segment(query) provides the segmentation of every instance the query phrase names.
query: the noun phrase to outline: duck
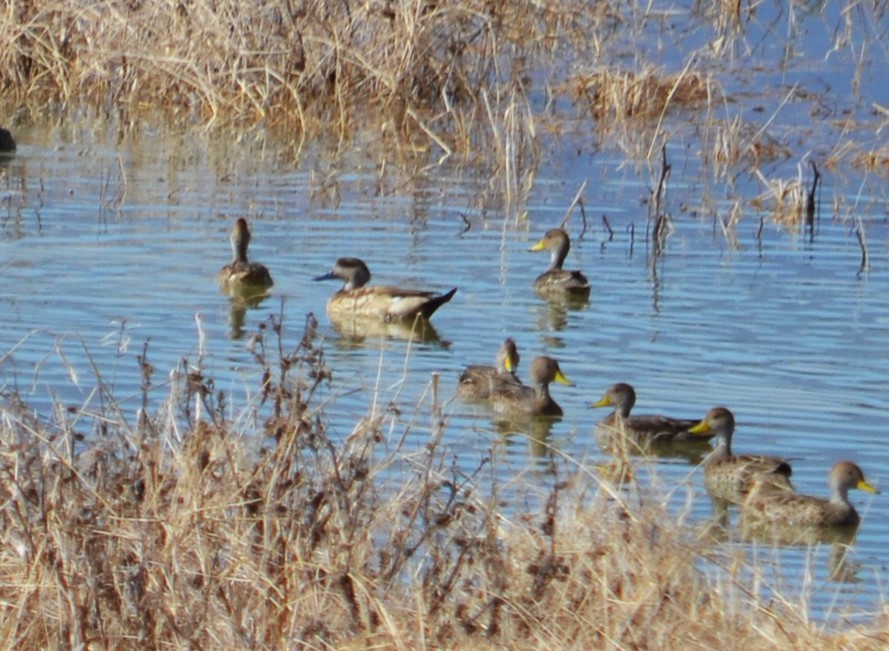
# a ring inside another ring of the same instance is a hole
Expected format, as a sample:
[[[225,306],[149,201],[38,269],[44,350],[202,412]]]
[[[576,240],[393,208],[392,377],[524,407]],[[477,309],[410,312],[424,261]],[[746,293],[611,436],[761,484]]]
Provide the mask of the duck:
[[[250,231],[247,221],[243,218],[238,218],[230,232],[230,240],[233,256],[232,262],[222,267],[217,276],[217,280],[226,291],[240,292],[244,290],[266,290],[273,285],[273,280],[267,268],[262,264],[248,261],[247,251],[251,237]]]
[[[725,407],[714,407],[708,411],[703,420],[689,429],[689,433],[695,436],[716,436],[718,446],[709,454],[705,463],[704,484],[711,496],[740,504],[750,491],[755,475],[761,474],[763,486],[771,489],[783,491],[792,491],[793,487],[790,481],[792,469],[787,461],[779,457],[754,455],[734,455],[730,446],[735,427],[735,419],[733,413]]]
[[[561,296],[587,297],[590,292],[590,283],[584,274],[578,270],[565,270],[561,268],[570,249],[570,238],[565,230],[557,228],[548,230],[540,240],[528,250],[534,252],[546,250],[551,252],[549,268],[535,279],[533,286],[536,292],[543,297]]]
[[[562,372],[557,361],[551,357],[539,356],[532,361],[529,374],[530,386],[517,383],[505,383],[495,386],[491,393],[490,402],[492,409],[497,413],[508,416],[563,416],[563,410],[552,398],[549,391],[549,384],[554,381],[569,386],[574,385]]]
[[[850,489],[858,489],[875,495],[881,492],[867,482],[860,467],[851,461],[842,460],[835,463],[828,474],[828,483],[831,495],[829,499],[786,491],[774,491],[766,484],[764,490],[762,482],[758,476],[753,487],[741,505],[742,518],[761,521],[784,526],[807,528],[824,528],[857,527],[860,522],[860,516],[849,500],[848,493]]]
[[[631,415],[631,411],[636,401],[635,389],[629,384],[621,382],[610,385],[601,399],[591,405],[592,408],[613,407],[613,412],[598,422],[596,429],[596,438],[604,445],[610,444],[617,438],[626,437],[641,445],[657,444],[704,439],[705,434],[695,435],[689,433],[689,429],[699,422],[693,419],[681,419],[651,414]]]
[[[372,276],[369,269],[361,259],[352,257],[343,257],[336,260],[332,271],[312,279],[316,281],[339,279],[345,283],[327,302],[327,312],[331,319],[347,321],[357,318],[377,319],[385,322],[410,321],[420,317],[429,320],[439,307],[451,300],[457,290],[456,286],[444,294],[427,291],[414,290],[390,286],[366,286]]]
[[[10,131],[4,128],[0,127],[0,153],[14,153],[16,150],[16,143]]]
[[[513,384],[522,385],[521,380],[516,376],[520,358],[515,341],[511,337],[507,337],[500,346],[496,357],[494,366],[470,365],[464,370],[459,379],[458,388],[458,395],[465,400],[474,401],[484,401],[490,398],[492,392],[497,386],[505,384]]]

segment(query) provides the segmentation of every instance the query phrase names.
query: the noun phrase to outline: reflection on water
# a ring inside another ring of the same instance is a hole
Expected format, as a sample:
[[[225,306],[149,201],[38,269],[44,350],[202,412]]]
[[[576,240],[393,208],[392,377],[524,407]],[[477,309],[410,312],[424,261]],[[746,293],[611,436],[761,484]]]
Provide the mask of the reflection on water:
[[[512,419],[499,416],[493,417],[493,425],[500,438],[501,443],[507,445],[511,442],[525,441],[527,445],[527,454],[539,464],[543,462],[555,468],[555,463],[557,452],[554,448],[550,437],[552,429],[562,419],[557,416],[543,416]]]
[[[581,311],[588,307],[590,300],[589,295],[585,296],[549,296],[542,299],[544,303],[538,306],[536,311],[539,315],[537,322],[537,328],[542,331],[561,332],[569,326],[569,313],[573,311]],[[554,336],[550,341],[557,342],[559,338]]]
[[[340,336],[343,345],[352,346],[363,344],[367,339],[388,338],[409,342],[415,342],[438,345],[446,349],[449,343],[442,340],[438,332],[432,324],[426,319],[420,317],[412,321],[385,321],[374,318],[342,318],[331,321],[331,325]]]
[[[877,485],[889,482],[885,429],[889,314],[885,181],[851,168],[821,176],[820,218],[808,235],[773,223],[768,209],[757,211],[752,200],[763,192],[759,179],[722,181],[701,157],[697,141],[667,144],[674,170],[664,199],[673,227],[656,256],[645,255],[641,238],[648,220],[639,203],[650,196],[651,179],[617,151],[578,156],[574,146],[553,151],[527,198],[528,219],[508,219],[488,173],[454,163],[399,176],[372,142],[345,153],[306,150],[298,162],[267,144],[232,156],[232,139],[158,133],[119,142],[100,129],[24,127],[16,158],[0,161],[0,314],[0,382],[4,391],[18,390],[36,409],[50,414],[54,403],[88,410],[96,399],[97,371],[119,397],[122,412],[135,415],[142,404],[138,353],[148,340],[158,378],[188,359],[201,359],[233,407],[253,403],[263,372],[246,346],[272,313],[281,319],[286,349],[302,334],[307,314],[314,313],[334,380],[322,399],[331,438],[345,438],[369,411],[386,416],[385,436],[419,449],[429,441],[429,378],[439,374],[448,445],[462,470],[471,474],[493,455],[489,478],[492,485],[547,485],[572,473],[595,473],[598,466],[628,468],[634,480],[621,487],[663,502],[695,527],[715,520],[727,544],[779,566],[790,591],[804,587],[810,562],[817,568],[816,581],[841,591],[812,594],[815,617],[845,605],[864,611],[881,599],[882,571],[889,563],[889,500],[885,497],[854,497],[863,522],[853,544],[772,547],[771,542],[741,540],[732,506],[712,505],[702,487],[700,465],[707,445],[611,455],[592,436],[598,416],[587,408],[614,381],[631,382],[645,399],[645,411],[702,415],[713,405],[726,404],[740,420],[739,450],[793,458],[795,485],[804,494],[822,490],[823,469],[839,458],[854,458]],[[465,365],[487,359],[508,335],[530,356],[553,355],[575,387],[558,387],[564,418],[509,424],[455,400],[457,379]],[[376,260],[374,274],[416,287],[459,286],[456,296],[421,331],[398,324],[335,324],[323,316],[331,289],[309,280],[344,253]],[[591,279],[592,295],[580,301],[543,300],[532,292],[540,261],[526,251],[539,233],[560,224],[577,188],[589,180],[585,209],[609,227],[592,227],[571,247],[571,263]],[[251,253],[268,266],[276,281],[268,296],[241,298],[221,295],[213,277],[226,260],[227,228],[240,215],[262,226],[263,237],[252,243]],[[860,274],[861,250],[855,228],[829,206],[854,206],[870,245],[870,270]],[[812,127],[808,103],[782,105],[775,127]],[[807,131],[798,159],[835,146],[831,138]],[[779,160],[763,174],[795,178],[798,160]],[[741,219],[727,223],[732,212],[737,192],[745,198]],[[158,383],[149,397],[164,401],[170,384]],[[834,567],[830,569],[833,548],[848,550]]]
[[[612,464],[632,471],[632,486],[694,484],[697,495],[689,517],[700,524],[714,517],[697,469],[710,447],[667,447],[615,455],[599,446],[592,434],[599,416],[587,408],[608,384],[621,379],[637,386],[647,411],[702,415],[712,404],[730,404],[743,425],[739,449],[793,457],[797,488],[806,493],[823,485],[822,468],[839,456],[884,459],[885,363],[875,352],[889,346],[888,280],[878,271],[857,279],[858,246],[844,224],[824,223],[810,248],[779,229],[766,228],[756,249],[758,221],[738,224],[734,231],[741,248],[728,247],[709,222],[679,221],[658,263],[656,283],[644,256],[626,256],[631,236],[618,227],[608,248],[598,246],[609,234],[592,232],[572,249],[575,263],[594,279],[591,299],[578,302],[544,301],[531,290],[537,270],[525,260],[530,236],[524,230],[477,230],[455,239],[461,227],[446,201],[427,204],[425,225],[406,229],[404,206],[362,195],[359,184],[341,180],[342,207],[319,207],[299,198],[307,176],[280,176],[274,163],[219,200],[201,190],[181,196],[176,206],[152,203],[147,185],[165,171],[140,158],[130,181],[132,195],[145,194],[144,203],[123,210],[119,218],[96,225],[94,182],[105,162],[101,148],[90,158],[30,147],[16,159],[16,181],[7,181],[4,207],[14,198],[34,208],[3,220],[4,289],[0,301],[5,321],[0,337],[0,369],[6,389],[17,386],[38,409],[51,409],[46,386],[63,405],[85,405],[95,384],[91,364],[109,376],[122,397],[140,395],[134,348],[151,339],[154,365],[160,374],[199,352],[234,405],[256,393],[261,372],[244,345],[272,313],[282,317],[284,337],[299,336],[307,313],[316,313],[334,381],[324,409],[333,436],[346,436],[374,405],[391,417],[390,435],[423,446],[423,395],[431,374],[441,373],[441,396],[456,396],[457,378],[466,364],[489,359],[505,337],[512,336],[526,356],[552,354],[575,387],[559,387],[555,397],[566,413],[561,420],[536,419],[517,425],[453,402],[446,403],[447,438],[461,467],[470,472],[494,451],[493,478],[514,490],[557,480],[580,469]],[[412,286],[438,286],[445,278],[460,288],[453,300],[420,330],[397,323],[333,323],[324,314],[330,289],[309,280],[344,248],[372,252],[383,278],[404,278]],[[267,296],[227,297],[213,283],[231,214],[252,213],[268,235],[253,245],[277,281]],[[856,498],[865,522],[843,565],[844,596],[863,607],[880,597],[872,569],[889,561],[881,541],[889,534],[889,507],[879,497],[868,503]],[[796,546],[779,554],[785,576],[805,576],[808,550]],[[868,218],[871,242],[889,240],[880,213]],[[730,544],[741,544],[728,507],[718,514]],[[615,207],[634,202],[635,194],[603,187]],[[179,184],[196,186],[200,172],[181,169]],[[548,221],[546,193],[540,195],[540,222]],[[881,463],[864,470],[885,483]],[[104,283],[94,283],[96,259],[101,260]],[[254,195],[258,182],[268,203]],[[34,170],[44,170],[41,190]],[[672,499],[652,489],[653,499]],[[165,386],[153,395],[163,401]]]
[[[821,528],[792,526],[768,522],[756,522],[743,519],[739,527],[740,539],[747,541],[756,541],[770,545],[791,546],[809,546],[822,543],[851,545],[854,541],[857,533],[857,527],[827,527]]]
[[[702,464],[712,449],[708,441],[686,441],[673,443],[661,442],[654,442],[643,444],[623,438],[617,441],[612,438],[604,444],[600,443],[603,451],[617,458],[628,458],[632,456],[645,456],[665,459],[669,458],[683,461],[693,467]]]
[[[270,295],[265,291],[230,291],[224,292],[228,297],[230,309],[229,318],[230,332],[229,336],[233,339],[241,339],[244,335],[244,331],[246,316],[248,310],[258,310]]]

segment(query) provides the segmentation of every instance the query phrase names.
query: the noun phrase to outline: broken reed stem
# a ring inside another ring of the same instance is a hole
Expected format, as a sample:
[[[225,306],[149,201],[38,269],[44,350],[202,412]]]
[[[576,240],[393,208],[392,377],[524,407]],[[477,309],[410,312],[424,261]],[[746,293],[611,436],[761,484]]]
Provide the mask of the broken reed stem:
[[[582,201],[583,191],[584,193],[588,181],[584,180],[569,205],[560,223],[559,228],[565,229],[568,221],[574,208],[578,205],[580,205],[582,210],[583,224],[583,228],[578,237],[580,239],[587,229],[585,215],[583,214]]]
[[[651,194],[651,202],[654,224],[651,237],[653,258],[654,260],[660,255],[666,236],[666,222],[667,218],[662,209],[662,203],[666,188],[666,182],[670,172],[671,167],[667,161],[666,152],[666,145],[662,144],[662,164],[658,182],[655,189]]]
[[[861,251],[861,259],[859,271],[860,273],[868,271],[870,268],[868,251],[863,223],[859,217],[856,230],[856,234]]]
[[[608,241],[613,241],[614,235],[614,231],[609,221],[607,215],[602,215],[602,222],[604,227],[608,234]]]
[[[814,161],[810,161],[813,171],[813,178],[812,185],[807,195],[805,212],[806,216],[806,223],[809,228],[813,227],[815,219],[816,207],[816,194],[821,176]]]

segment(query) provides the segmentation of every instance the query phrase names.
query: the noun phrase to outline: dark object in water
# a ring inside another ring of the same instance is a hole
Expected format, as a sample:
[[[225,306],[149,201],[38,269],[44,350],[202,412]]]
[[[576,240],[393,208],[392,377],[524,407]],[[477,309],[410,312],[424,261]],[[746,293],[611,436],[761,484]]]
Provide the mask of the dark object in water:
[[[11,134],[7,129],[0,127],[0,153],[12,153],[16,151],[16,143]]]
[[[806,226],[811,236],[813,235],[816,206],[816,195],[817,189],[821,176],[814,161],[810,161],[813,169],[813,180],[811,188],[807,193],[805,211]]]

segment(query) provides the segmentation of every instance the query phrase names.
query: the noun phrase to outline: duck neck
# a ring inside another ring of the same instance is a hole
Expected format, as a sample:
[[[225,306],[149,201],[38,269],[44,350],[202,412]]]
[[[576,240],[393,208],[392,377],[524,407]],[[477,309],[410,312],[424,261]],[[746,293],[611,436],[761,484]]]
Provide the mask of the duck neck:
[[[848,487],[844,485],[835,485],[831,487],[831,502],[835,504],[846,505],[850,504],[848,498]]]
[[[343,288],[344,291],[351,291],[365,286],[370,281],[370,273],[364,268],[359,267],[352,270],[351,276],[347,279]]]
[[[731,443],[731,437],[724,434],[719,434],[717,437],[717,446],[711,454],[712,458],[727,458],[732,456]]]
[[[241,234],[231,238],[231,242],[233,257],[233,263],[248,263],[247,252],[249,241],[249,235]]]
[[[538,399],[547,401],[551,399],[549,391],[549,382],[545,382],[543,383],[538,383],[534,385],[535,394]]]
[[[622,403],[615,406],[615,416],[623,420],[629,418],[633,406],[633,402],[625,402]]]
[[[550,260],[549,269],[551,271],[562,269],[564,261],[566,258],[569,251],[570,245],[568,241],[563,241],[557,248],[552,251]]]

